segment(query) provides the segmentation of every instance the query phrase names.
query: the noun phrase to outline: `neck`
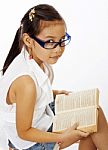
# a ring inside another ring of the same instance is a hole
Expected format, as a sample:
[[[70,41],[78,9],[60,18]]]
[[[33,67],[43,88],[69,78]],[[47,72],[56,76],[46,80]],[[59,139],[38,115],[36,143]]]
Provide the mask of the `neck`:
[[[33,58],[35,61],[40,67],[44,72],[44,68],[43,61],[42,61],[37,57],[33,57]],[[26,48],[28,52],[29,54],[29,48]]]

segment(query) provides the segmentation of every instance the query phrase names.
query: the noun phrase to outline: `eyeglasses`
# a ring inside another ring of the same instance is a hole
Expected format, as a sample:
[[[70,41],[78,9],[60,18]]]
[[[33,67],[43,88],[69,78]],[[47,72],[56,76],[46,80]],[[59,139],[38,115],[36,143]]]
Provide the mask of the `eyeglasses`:
[[[46,49],[53,49],[57,47],[59,45],[61,47],[65,47],[68,43],[69,45],[70,40],[71,42],[71,37],[67,32],[66,35],[62,38],[58,41],[60,42],[53,42],[52,40],[44,41],[40,39],[33,35],[29,36],[36,41],[40,46]]]

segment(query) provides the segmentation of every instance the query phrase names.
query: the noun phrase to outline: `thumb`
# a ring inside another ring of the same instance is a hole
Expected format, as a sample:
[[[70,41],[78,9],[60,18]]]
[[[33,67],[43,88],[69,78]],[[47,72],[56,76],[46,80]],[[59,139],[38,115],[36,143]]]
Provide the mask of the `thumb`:
[[[77,129],[77,128],[79,124],[78,122],[77,122],[73,124],[71,128],[72,129],[74,130]]]

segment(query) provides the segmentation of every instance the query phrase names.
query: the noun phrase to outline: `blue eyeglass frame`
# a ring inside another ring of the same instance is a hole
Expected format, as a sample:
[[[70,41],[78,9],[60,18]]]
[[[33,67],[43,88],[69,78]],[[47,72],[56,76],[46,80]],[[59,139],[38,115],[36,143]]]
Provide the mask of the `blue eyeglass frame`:
[[[67,39],[62,41],[56,42],[52,42],[51,43],[55,43],[55,46],[52,48],[46,48],[45,45],[46,43],[50,43],[50,42],[46,41],[46,42],[40,39],[33,35],[30,35],[30,37],[36,41],[40,46],[46,49],[53,49],[57,47],[59,44],[60,47],[64,47],[68,44],[61,46],[63,45],[60,44],[68,40],[70,41],[68,43],[71,41],[71,36],[66,32]],[[61,40],[61,39],[60,38],[60,40]]]

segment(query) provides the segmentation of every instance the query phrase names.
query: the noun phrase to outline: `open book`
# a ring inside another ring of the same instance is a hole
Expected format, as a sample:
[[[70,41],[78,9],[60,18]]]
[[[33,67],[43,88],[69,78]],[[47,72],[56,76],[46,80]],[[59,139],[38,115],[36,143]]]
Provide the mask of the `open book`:
[[[97,127],[98,109],[97,109],[99,106],[99,91],[96,87],[96,89],[84,90],[85,91],[74,92],[68,95],[62,94],[56,96],[55,103],[55,114],[53,122],[53,132],[59,132],[65,129],[70,127],[76,122],[80,123],[79,124],[78,128],[76,128],[85,132],[95,132],[97,131]]]

